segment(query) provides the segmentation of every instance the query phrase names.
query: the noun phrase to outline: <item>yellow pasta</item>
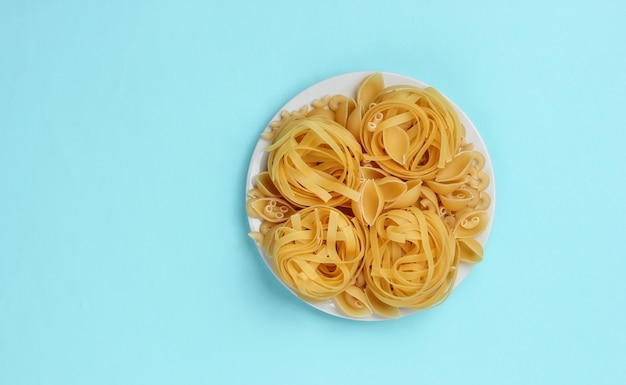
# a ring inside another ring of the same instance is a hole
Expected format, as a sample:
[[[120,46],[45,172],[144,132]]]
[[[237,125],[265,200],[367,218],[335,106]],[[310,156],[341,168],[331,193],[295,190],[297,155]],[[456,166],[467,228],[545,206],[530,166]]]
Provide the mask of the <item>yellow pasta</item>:
[[[296,291],[303,298],[314,301],[319,301],[332,298],[346,289],[360,269],[365,250],[365,235],[360,225],[335,208],[322,206],[305,208],[290,217],[287,221],[272,232],[271,240],[268,244],[268,251],[273,257],[275,271],[285,284]]]
[[[363,116],[360,132],[362,144],[365,150],[365,159],[375,161],[382,168],[392,174],[407,179],[431,179],[452,159],[460,145],[465,132],[453,109],[437,91],[431,88],[423,89],[407,86],[402,88],[392,87],[378,97],[380,101],[372,105]]]
[[[286,201],[279,198],[271,198],[260,197],[247,200],[247,212],[252,217],[257,218],[276,223],[283,222],[296,212]]]
[[[459,262],[455,249],[455,239],[450,229],[441,219],[438,214],[428,211],[423,211],[415,207],[404,209],[395,209],[383,214],[370,229],[369,237],[370,245],[365,257],[365,275],[368,285],[374,295],[382,302],[390,306],[414,309],[423,309],[434,306],[446,299],[453,286]]]
[[[305,207],[323,204],[331,206],[338,206],[350,200],[357,200],[359,196],[358,189],[360,181],[360,163],[362,156],[361,147],[354,137],[341,126],[323,115],[315,115],[303,118],[298,116],[288,119],[278,130],[267,150],[269,154],[268,163],[268,173],[273,183],[286,200],[299,207]]]
[[[455,282],[460,263],[477,263],[483,260],[483,246],[476,239],[488,227],[491,198],[486,190],[491,181],[485,170],[486,157],[465,140],[466,132],[452,104],[435,89],[403,85],[385,86],[382,74],[374,73],[363,78],[354,95],[326,95],[292,112],[284,111],[262,136],[270,142],[267,148],[267,169],[257,174],[255,186],[248,192],[247,215],[261,220],[260,229],[249,233],[270,259],[273,270],[281,281],[303,299],[313,302],[332,300],[340,311],[352,318],[373,317],[393,318],[401,316],[401,309],[422,310],[441,304],[450,294]]]

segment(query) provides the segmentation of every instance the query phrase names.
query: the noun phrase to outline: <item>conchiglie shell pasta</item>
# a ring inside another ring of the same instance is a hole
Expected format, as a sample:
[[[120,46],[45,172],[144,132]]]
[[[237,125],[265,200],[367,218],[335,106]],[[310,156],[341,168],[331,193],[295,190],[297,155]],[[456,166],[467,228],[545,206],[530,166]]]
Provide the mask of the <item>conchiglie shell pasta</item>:
[[[480,211],[466,210],[466,211],[458,213],[454,230],[452,231],[457,238],[473,238],[478,236],[484,231],[488,224],[489,219],[487,211]]]
[[[383,77],[381,73],[373,73],[362,80],[357,90],[357,99],[358,103],[362,106],[369,106],[384,89],[384,81]]]
[[[335,111],[335,120],[344,127],[348,128],[348,119],[350,115],[356,108],[356,104],[354,100],[350,98],[347,98],[343,101],[339,102]]]
[[[367,297],[363,289],[356,286],[348,286],[345,291],[344,291],[335,297],[335,302],[342,311],[349,316],[356,317],[362,317],[370,315],[373,313]]]
[[[387,200],[385,207],[387,209],[405,208],[412,206],[417,202],[419,198],[421,193],[422,181],[418,180],[409,180],[411,181],[404,182],[406,189],[404,193],[396,198]]]
[[[461,261],[471,263],[478,263],[482,261],[483,257],[483,247],[479,242],[474,239],[470,238],[460,238],[456,240],[458,257]]]
[[[470,202],[473,200],[475,195],[468,189],[464,188],[460,188],[447,195],[440,195],[439,198],[443,206],[449,211],[458,211],[463,209],[469,206]]]
[[[445,165],[443,169],[438,172],[435,178],[436,182],[453,182],[463,180],[468,173],[473,164],[474,156],[474,152],[462,152],[458,154],[449,162]]]
[[[382,139],[385,149],[390,158],[399,164],[404,165],[406,161],[410,147],[410,139],[406,131],[397,126],[391,126],[383,131]]]
[[[259,173],[256,179],[256,187],[264,196],[273,197],[281,197],[280,193],[271,180],[268,171],[263,172]]]
[[[384,198],[383,193],[375,180],[371,179],[364,182],[362,185],[360,198],[352,204],[354,215],[368,225],[372,225],[384,208]]]
[[[360,137],[360,129],[362,122],[362,106],[358,101],[356,107],[350,112],[346,121],[346,127],[351,134],[352,134],[356,140]]]
[[[403,194],[407,192],[407,183],[402,180],[398,178],[389,176],[390,177],[384,177],[376,180],[376,183],[380,188],[385,201],[386,202],[392,202],[400,198]]]
[[[385,171],[379,168],[374,167],[370,166],[362,166],[360,169],[361,177],[363,180],[370,179],[378,179],[387,177],[389,175]]]
[[[437,182],[433,180],[428,180],[424,182],[427,186],[437,194],[442,195],[447,195],[460,188],[467,182],[464,180],[457,182],[451,182],[447,183],[441,182]]]
[[[247,202],[247,211],[249,215],[255,218],[259,218],[274,223],[283,222],[296,212],[290,204],[284,200],[279,198],[270,197],[268,198],[263,198],[249,199]]]

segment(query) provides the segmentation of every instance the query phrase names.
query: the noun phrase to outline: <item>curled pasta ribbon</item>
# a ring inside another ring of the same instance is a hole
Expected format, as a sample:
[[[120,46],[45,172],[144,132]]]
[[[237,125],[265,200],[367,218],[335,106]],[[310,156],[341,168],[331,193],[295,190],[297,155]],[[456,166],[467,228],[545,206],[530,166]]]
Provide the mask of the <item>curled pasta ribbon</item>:
[[[298,207],[321,205],[338,206],[346,202],[359,199],[360,171],[360,162],[362,158],[361,146],[350,133],[337,123],[322,116],[313,116],[307,118],[295,117],[285,121],[266,150],[269,154],[268,159],[268,172],[272,182],[283,198]]]
[[[369,302],[369,304],[373,312],[374,313],[383,317],[390,318],[398,318],[400,315],[399,307],[393,306],[386,303],[380,300],[373,292],[370,287],[365,287],[364,291]]]
[[[441,136],[443,140],[442,155],[439,166],[440,168],[453,155],[457,152],[458,148],[463,144],[466,133],[465,128],[460,121],[457,113],[452,104],[440,93],[436,89],[429,87],[422,89],[416,86],[404,85],[387,86],[382,100],[396,100],[407,101],[413,103],[432,114],[431,122],[442,125],[438,128],[442,131]]]
[[[272,257],[275,272],[283,282],[301,297],[313,301],[323,301],[334,297],[343,291],[350,285],[361,268],[365,249],[365,234],[363,228],[337,209],[324,206],[319,206],[302,209],[273,231],[271,242],[267,242],[268,254]]]
[[[247,214],[252,217],[262,219],[273,223],[284,222],[297,211],[288,203],[282,199],[271,197],[263,197],[261,198],[249,199],[246,203]]]
[[[436,213],[420,210],[414,206],[404,210],[396,209],[382,214],[370,229],[369,239],[371,244],[366,254],[364,267],[367,287],[380,302],[395,308],[426,309],[437,305],[444,301],[451,292],[456,276],[459,261],[455,249],[455,240],[449,228]]]

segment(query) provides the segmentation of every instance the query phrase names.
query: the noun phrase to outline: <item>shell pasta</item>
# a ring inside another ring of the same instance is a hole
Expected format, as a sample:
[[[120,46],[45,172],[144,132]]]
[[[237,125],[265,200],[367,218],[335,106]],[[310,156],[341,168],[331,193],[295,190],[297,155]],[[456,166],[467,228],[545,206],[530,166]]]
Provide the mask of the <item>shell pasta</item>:
[[[310,302],[330,301],[345,316],[358,319],[366,317],[395,318],[407,312],[428,309],[441,304],[447,299],[455,285],[461,264],[475,264],[483,260],[483,245],[478,239],[490,225],[491,198],[488,188],[492,182],[486,169],[485,155],[466,140],[466,129],[451,102],[432,87],[423,88],[403,84],[386,86],[382,73],[373,73],[362,78],[354,94],[327,95],[293,111],[283,111],[262,135],[267,142],[265,167],[256,176],[247,197],[246,208],[249,216],[260,221],[260,227],[249,234],[264,252],[276,276],[299,297]]]

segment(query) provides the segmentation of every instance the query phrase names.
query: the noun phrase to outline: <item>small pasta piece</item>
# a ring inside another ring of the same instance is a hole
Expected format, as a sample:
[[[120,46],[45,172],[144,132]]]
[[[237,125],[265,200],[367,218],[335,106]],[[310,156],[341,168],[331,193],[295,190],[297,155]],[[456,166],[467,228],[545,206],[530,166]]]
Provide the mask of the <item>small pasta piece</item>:
[[[461,181],[469,172],[473,164],[474,157],[473,152],[462,152],[455,155],[450,162],[447,163],[436,175],[435,181],[440,183]]]
[[[343,101],[339,102],[336,109],[334,109],[335,113],[335,121],[344,127],[348,128],[348,119],[350,115],[356,107],[355,101],[351,98],[347,98]]]
[[[323,116],[330,120],[335,120],[335,112],[329,109],[323,108],[312,108],[306,115],[306,117],[319,116]]]
[[[354,137],[355,139],[359,139],[360,135],[362,120],[362,103],[358,102],[354,109],[350,112],[346,121],[346,127],[349,131]]]
[[[328,106],[328,105],[330,101],[330,96],[328,95],[325,96],[319,99],[313,101],[311,104],[314,109],[323,109]]]
[[[385,202],[383,193],[375,180],[371,179],[364,182],[362,185],[360,193],[360,197],[358,201],[353,201],[352,205],[353,215],[361,221],[369,226],[373,224],[377,218],[383,211]]]
[[[457,238],[456,241],[456,250],[460,261],[474,264],[482,261],[483,257],[483,247],[479,242],[474,239],[470,238]]]
[[[384,89],[384,80],[382,74],[378,72],[376,72],[364,78],[359,85],[357,91],[357,101],[360,105],[365,106],[369,106],[377,97]]]
[[[481,234],[487,227],[489,219],[487,211],[476,211],[469,209],[462,212],[457,213],[457,219],[453,232],[456,238],[474,238]]]
[[[348,286],[344,291],[335,297],[335,302],[342,311],[349,316],[354,317],[363,317],[371,315],[373,312],[366,294],[363,289],[356,286]]]
[[[444,207],[449,211],[458,211],[468,207],[475,196],[478,197],[478,194],[473,193],[470,189],[464,188],[460,188],[447,195],[439,195],[439,198],[442,205]]]
[[[246,206],[248,214],[252,217],[262,219],[266,221],[276,223],[285,221],[291,215],[295,214],[295,210],[289,203],[282,199],[272,197],[264,198],[248,199]]]
[[[280,193],[273,183],[267,171],[265,171],[258,174],[256,178],[256,187],[264,196],[269,197],[280,197],[281,195]]]
[[[485,211],[490,207],[491,203],[491,198],[489,194],[483,191],[481,191],[479,195],[479,201],[477,205],[475,206],[475,210],[480,211]]]

